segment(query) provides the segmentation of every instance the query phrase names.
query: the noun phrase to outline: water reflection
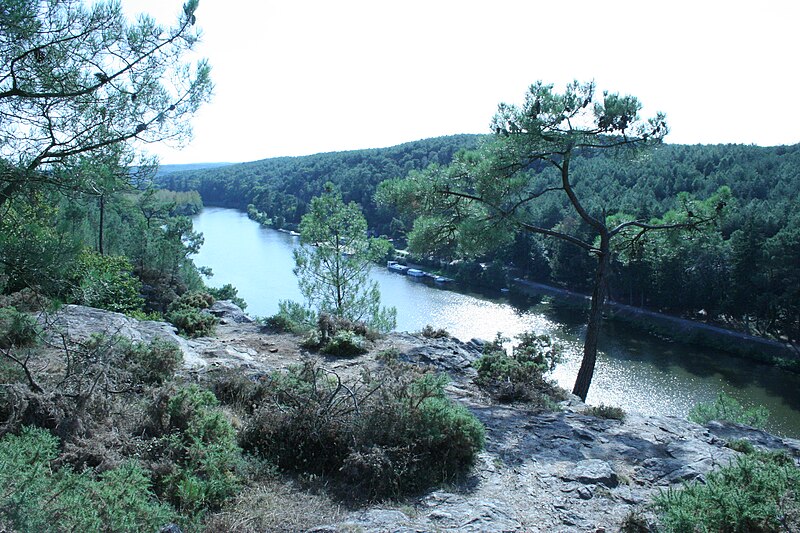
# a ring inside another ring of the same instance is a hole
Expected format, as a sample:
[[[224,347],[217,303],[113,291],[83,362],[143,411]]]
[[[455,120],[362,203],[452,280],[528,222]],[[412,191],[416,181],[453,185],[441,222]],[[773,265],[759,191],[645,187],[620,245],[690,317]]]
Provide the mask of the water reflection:
[[[645,334],[625,324],[605,324],[593,383],[587,400],[593,404],[605,403],[644,413],[683,416],[698,402],[712,401],[722,390],[746,405],[764,405],[772,412],[770,430],[800,438],[800,376],[740,359],[718,352],[667,341]],[[571,389],[580,364],[586,309],[582,300],[557,298],[547,295],[504,294],[497,291],[457,290],[449,285],[442,288],[376,267],[370,274],[380,285],[383,303],[398,308],[398,331],[420,331],[426,324],[445,329],[462,340],[474,338],[493,339],[498,331],[509,337],[528,331],[553,335],[563,348],[564,359],[552,376],[565,388]],[[198,265],[211,267],[216,275],[209,281],[216,286],[232,283],[249,304],[248,313],[259,316],[276,314],[280,299],[302,300],[293,270],[292,248],[297,245],[297,238],[284,233],[261,228],[242,213],[231,209],[207,208],[195,220],[195,229],[204,233],[205,243],[195,260]]]

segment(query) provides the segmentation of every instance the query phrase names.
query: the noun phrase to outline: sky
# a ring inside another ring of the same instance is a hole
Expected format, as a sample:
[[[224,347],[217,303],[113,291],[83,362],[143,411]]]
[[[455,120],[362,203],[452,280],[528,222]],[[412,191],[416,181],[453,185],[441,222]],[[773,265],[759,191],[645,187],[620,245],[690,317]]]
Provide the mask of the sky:
[[[210,61],[215,88],[212,100],[191,120],[195,136],[181,149],[165,146],[148,146],[165,164],[250,161],[267,158],[390,146],[420,139],[462,133],[489,133],[489,125],[499,103],[522,103],[527,88],[538,79],[562,89],[570,80],[595,81],[598,89],[636,96],[642,102],[644,118],[665,111],[671,132],[665,141],[678,144],[742,143],[766,146],[800,143],[800,0],[721,1],[507,0],[201,0],[195,16],[204,36],[196,52]],[[127,13],[149,13],[161,24],[173,24],[182,8],[181,0],[121,0]]]

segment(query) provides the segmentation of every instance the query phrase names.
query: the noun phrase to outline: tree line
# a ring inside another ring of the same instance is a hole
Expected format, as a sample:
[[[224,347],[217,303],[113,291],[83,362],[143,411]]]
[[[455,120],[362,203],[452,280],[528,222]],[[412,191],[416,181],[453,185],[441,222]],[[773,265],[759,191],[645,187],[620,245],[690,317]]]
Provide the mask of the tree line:
[[[694,209],[721,210],[703,231],[654,234],[637,240],[636,246],[614,251],[609,266],[607,293],[612,300],[704,320],[712,319],[751,333],[796,341],[800,336],[799,288],[800,284],[800,217],[791,203],[800,193],[800,146],[690,145],[662,144],[648,150],[622,154],[575,150],[571,165],[574,188],[588,210],[637,219],[668,221],[692,202],[705,201]],[[321,193],[325,182],[331,181],[340,189],[345,200],[359,203],[373,232],[394,238],[400,247],[414,223],[414,215],[376,202],[373,195],[381,182],[435,165],[448,166],[459,151],[475,149],[489,141],[492,136],[453,136],[413,142],[391,148],[273,159],[219,168],[169,174],[158,178],[158,185],[175,190],[197,190],[207,204],[245,209],[249,206],[266,215],[275,226],[297,224],[313,197]],[[472,260],[493,267],[512,267],[512,274],[588,292],[592,284],[593,257],[565,242],[547,240],[538,235],[518,233],[489,252],[472,254]],[[568,229],[589,240],[592,229],[569,208],[568,199],[551,194],[526,207],[528,213],[541,227]],[[549,169],[532,162],[532,186],[547,184]],[[437,252],[442,259],[453,259],[463,251],[441,249]]]

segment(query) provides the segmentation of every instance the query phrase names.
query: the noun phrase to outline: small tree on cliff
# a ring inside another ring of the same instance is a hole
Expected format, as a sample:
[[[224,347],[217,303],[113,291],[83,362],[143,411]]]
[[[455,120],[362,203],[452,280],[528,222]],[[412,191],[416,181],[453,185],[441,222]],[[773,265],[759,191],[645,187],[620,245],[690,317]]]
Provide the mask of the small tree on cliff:
[[[396,308],[381,308],[377,282],[369,280],[368,276],[371,263],[386,256],[391,245],[384,239],[368,238],[366,221],[357,205],[352,202],[345,204],[339,192],[333,192],[329,184],[325,193],[312,199],[308,211],[302,218],[300,226],[301,246],[294,251],[296,267],[294,271],[298,278],[300,289],[310,305],[323,313],[327,313],[355,322],[362,321],[375,330],[386,332],[394,329],[396,321]]]
[[[570,83],[562,94],[553,91],[553,86],[538,82],[530,87],[523,106],[501,104],[492,122],[494,138],[477,151],[458,153],[448,168],[433,166],[422,172],[411,173],[406,179],[389,181],[378,192],[379,201],[392,203],[418,216],[409,237],[410,248],[423,252],[444,248],[468,256],[484,252],[508,239],[517,230],[559,239],[595,256],[596,262],[582,363],[572,392],[585,400],[594,372],[601,319],[601,309],[606,298],[606,287],[613,240],[628,244],[640,242],[645,234],[654,230],[695,227],[711,217],[694,208],[673,216],[669,221],[644,221],[618,213],[611,217],[603,207],[592,210],[580,199],[591,193],[591,183],[577,183],[571,165],[575,156],[590,156],[599,152],[615,152],[660,143],[668,129],[663,114],[645,121],[639,118],[640,102],[634,97],[610,93],[596,94],[594,83]],[[571,232],[566,225],[547,227],[538,223],[532,207],[536,201],[550,195],[561,195],[583,223],[591,229],[590,238],[581,232]]]

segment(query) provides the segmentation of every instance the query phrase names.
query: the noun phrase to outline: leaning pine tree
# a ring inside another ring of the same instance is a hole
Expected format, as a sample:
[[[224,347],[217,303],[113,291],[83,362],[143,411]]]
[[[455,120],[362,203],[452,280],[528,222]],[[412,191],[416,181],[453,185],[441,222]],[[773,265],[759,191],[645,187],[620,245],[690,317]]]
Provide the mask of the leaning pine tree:
[[[477,151],[457,153],[449,167],[431,166],[423,172],[411,172],[406,178],[384,182],[377,193],[380,202],[392,204],[416,218],[413,229],[408,236],[410,248],[419,253],[434,253],[443,249],[465,257],[477,257],[509,240],[515,232],[519,231],[559,240],[575,247],[594,258],[595,269],[581,366],[572,392],[585,401],[595,368],[602,313],[612,255],[643,244],[650,233],[657,230],[696,229],[715,219],[724,205],[724,191],[704,202],[682,198],[683,209],[670,212],[661,220],[639,218],[620,211],[612,199],[601,198],[588,179],[579,184],[580,173],[573,172],[573,163],[588,160],[602,153],[617,155],[660,143],[668,131],[664,114],[645,120],[638,115],[641,105],[635,97],[605,92],[598,96],[593,82],[569,84],[562,94],[554,91],[552,85],[537,82],[530,87],[522,106],[501,104],[492,122],[493,136]],[[565,203],[589,231],[588,236],[546,223],[537,206],[546,200]]]
[[[299,286],[309,305],[321,313],[326,313],[355,322],[363,322],[372,329],[382,332],[392,331],[396,322],[396,309],[381,307],[377,282],[370,280],[368,276],[371,263],[385,257],[389,251],[390,243],[384,239],[367,237],[367,222],[356,203],[345,204],[340,193],[334,192],[329,184],[324,194],[311,200],[308,212],[303,216],[300,224],[301,246],[296,249],[294,254],[296,266],[294,271],[298,278]]]

